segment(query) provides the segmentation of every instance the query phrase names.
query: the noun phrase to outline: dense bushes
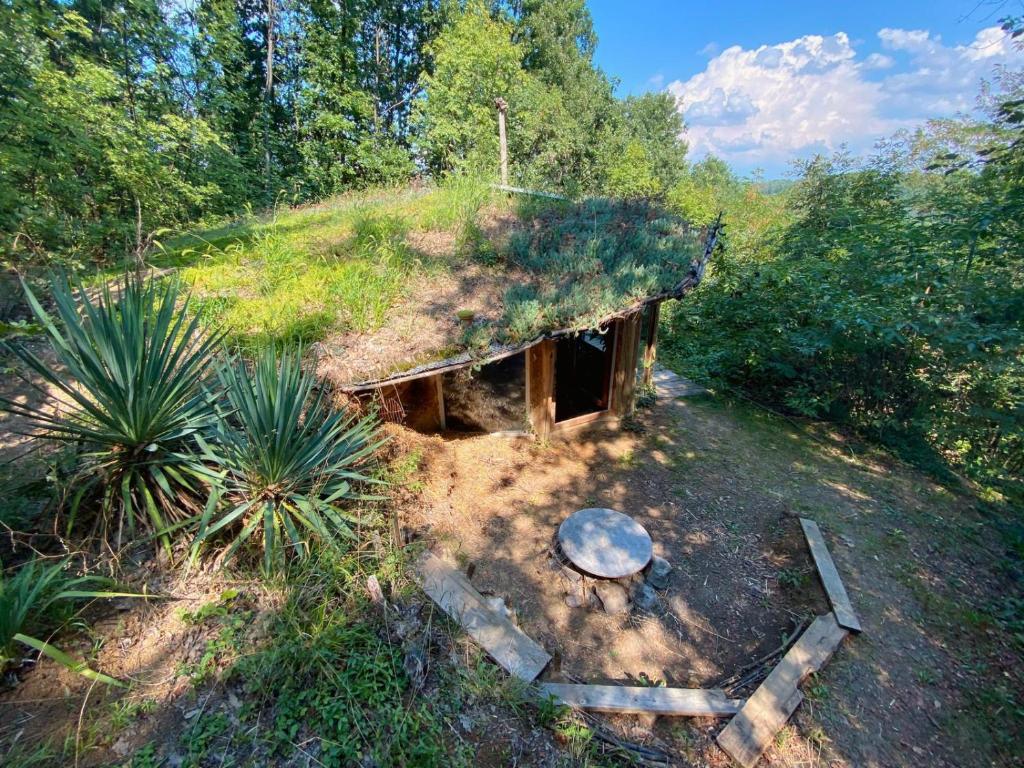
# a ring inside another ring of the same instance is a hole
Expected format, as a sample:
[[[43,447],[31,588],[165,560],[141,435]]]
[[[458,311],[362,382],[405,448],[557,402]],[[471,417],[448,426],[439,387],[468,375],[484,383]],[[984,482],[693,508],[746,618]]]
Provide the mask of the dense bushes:
[[[858,168],[847,158],[817,159],[802,166],[799,182],[781,198],[768,199],[754,187],[726,179],[715,187],[727,210],[727,247],[717,257],[705,287],[669,315],[668,353],[693,374],[727,381],[763,401],[781,405],[789,411],[847,424],[936,468],[950,466],[993,481],[1020,479],[1024,466],[1024,328],[1024,240],[1020,222],[1024,220],[1024,148],[1010,98],[989,123],[939,121],[913,136],[903,137],[872,163]]]

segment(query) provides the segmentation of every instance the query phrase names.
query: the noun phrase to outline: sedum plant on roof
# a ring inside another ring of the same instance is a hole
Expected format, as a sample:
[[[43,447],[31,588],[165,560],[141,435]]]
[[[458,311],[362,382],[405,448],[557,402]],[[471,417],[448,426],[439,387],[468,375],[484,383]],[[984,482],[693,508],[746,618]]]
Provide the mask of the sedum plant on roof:
[[[354,538],[354,517],[343,509],[340,502],[372,498],[361,493],[359,488],[378,481],[365,471],[365,462],[385,442],[378,438],[376,416],[358,417],[331,408],[322,388],[314,392],[316,379],[302,368],[300,350],[279,352],[268,346],[258,356],[250,371],[238,360],[219,368],[219,379],[225,395],[225,408],[211,441],[218,447],[207,456],[225,472],[222,483],[204,511],[192,550],[193,560],[203,545],[217,538],[226,538],[225,562],[250,541],[261,541],[264,571],[274,571],[289,555],[306,558],[313,542],[330,545],[338,538]]]
[[[204,333],[196,316],[190,316],[187,297],[183,299],[177,281],[161,283],[127,275],[114,292],[105,286],[95,298],[79,286],[77,293],[65,278],[52,279],[51,289],[56,316],[52,318],[26,284],[26,298],[54,353],[56,364],[45,361],[23,345],[13,350],[43,384],[34,384],[43,396],[40,403],[1,402],[0,407],[25,418],[43,436],[75,445],[79,453],[68,527],[73,525],[84,498],[99,498],[93,528],[110,547],[118,550],[126,536],[155,535],[169,548],[171,531],[199,513],[211,474],[199,457],[195,437],[215,422],[214,396],[202,387],[220,344],[217,336]]]

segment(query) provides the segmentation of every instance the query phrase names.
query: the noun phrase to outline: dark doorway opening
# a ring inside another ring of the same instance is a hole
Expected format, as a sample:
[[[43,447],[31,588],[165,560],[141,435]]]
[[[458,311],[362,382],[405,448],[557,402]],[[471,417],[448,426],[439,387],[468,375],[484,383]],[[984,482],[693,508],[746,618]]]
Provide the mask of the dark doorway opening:
[[[476,371],[467,368],[443,374],[444,403],[447,429],[460,432],[493,432],[525,430],[528,424],[525,394],[525,353],[519,353],[498,361],[484,365]]]
[[[610,332],[604,334],[588,331],[576,335],[558,338],[555,356],[555,422],[561,422],[581,416],[606,411],[609,407],[609,401],[614,333]]]

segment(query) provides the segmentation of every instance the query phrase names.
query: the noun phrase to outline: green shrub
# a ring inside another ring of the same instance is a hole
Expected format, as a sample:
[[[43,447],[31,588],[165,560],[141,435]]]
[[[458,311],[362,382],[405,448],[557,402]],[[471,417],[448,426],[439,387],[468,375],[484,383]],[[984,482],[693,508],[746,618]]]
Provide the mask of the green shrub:
[[[216,417],[212,394],[203,387],[220,342],[217,336],[205,334],[174,280],[161,284],[128,276],[114,294],[105,286],[95,298],[79,286],[77,298],[66,279],[50,281],[57,318],[51,317],[27,285],[26,296],[38,323],[43,326],[57,365],[46,362],[22,345],[13,350],[44,383],[36,386],[43,395],[39,403],[1,402],[1,408],[24,417],[43,436],[78,446],[77,472],[70,485],[76,489],[70,507],[69,529],[86,497],[99,497],[95,527],[102,538],[119,550],[124,538],[153,533],[169,546],[169,533],[199,511],[211,475],[194,450],[196,436],[213,425]]]
[[[80,600],[89,598],[138,597],[142,595],[127,592],[89,589],[95,586],[121,590],[113,580],[91,575],[76,576],[68,571],[67,559],[47,564],[32,559],[9,577],[0,570],[0,673],[20,657],[19,646],[27,646],[49,657],[71,670],[88,678],[109,684],[122,685],[114,679],[93,670],[39,637],[49,637],[69,623],[79,613]]]
[[[364,470],[365,462],[384,441],[378,439],[376,417],[357,418],[330,408],[323,389],[315,391],[315,377],[302,369],[300,351],[277,352],[271,346],[260,353],[251,371],[238,361],[221,366],[218,375],[226,397],[226,411],[219,420],[212,441],[218,447],[207,456],[224,471],[223,481],[203,512],[193,548],[194,558],[202,545],[223,534],[230,541],[224,559],[234,556],[251,538],[262,539],[263,568],[271,572],[285,559],[286,549],[299,558],[309,555],[311,540],[330,545],[339,537],[352,538],[353,516],[341,508],[340,502],[366,498],[357,489],[375,481]]]

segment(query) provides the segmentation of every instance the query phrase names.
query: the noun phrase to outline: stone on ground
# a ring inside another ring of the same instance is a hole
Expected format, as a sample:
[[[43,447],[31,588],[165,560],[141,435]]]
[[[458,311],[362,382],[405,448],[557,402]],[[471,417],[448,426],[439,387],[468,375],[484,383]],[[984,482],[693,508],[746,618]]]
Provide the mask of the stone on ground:
[[[653,611],[656,607],[658,603],[658,599],[657,594],[651,586],[646,584],[636,584],[632,592],[632,599],[635,606],[640,609],[646,611]]]
[[[625,588],[615,582],[608,581],[597,583],[594,588],[597,595],[605,612],[612,615],[621,613],[629,609],[629,596]]]
[[[651,565],[647,578],[647,583],[656,589],[665,589],[668,585],[669,577],[672,567],[668,561],[659,556],[654,556],[651,561]]]

